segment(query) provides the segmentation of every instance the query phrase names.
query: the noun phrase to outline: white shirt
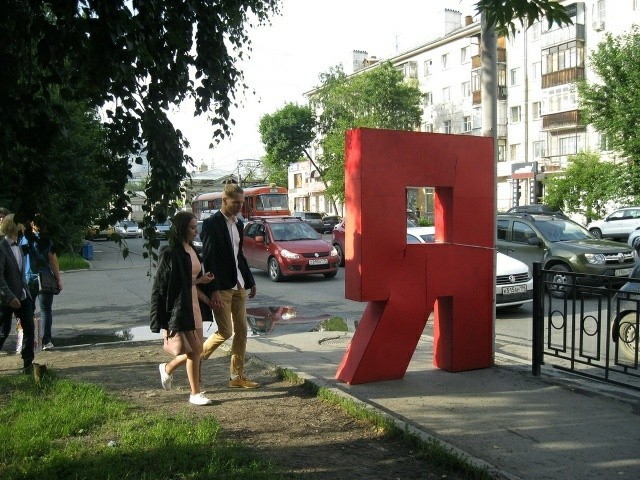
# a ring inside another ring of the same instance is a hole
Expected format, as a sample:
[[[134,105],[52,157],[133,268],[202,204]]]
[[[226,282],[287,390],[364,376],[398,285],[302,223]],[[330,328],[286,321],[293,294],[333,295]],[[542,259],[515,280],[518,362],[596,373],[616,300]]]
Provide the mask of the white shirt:
[[[241,272],[239,268],[238,259],[240,241],[240,237],[238,229],[236,223],[236,218],[233,216],[227,216],[223,214],[225,217],[228,230],[231,238],[234,255],[234,259],[236,267],[237,273],[237,285],[232,289],[244,288],[244,280]]]

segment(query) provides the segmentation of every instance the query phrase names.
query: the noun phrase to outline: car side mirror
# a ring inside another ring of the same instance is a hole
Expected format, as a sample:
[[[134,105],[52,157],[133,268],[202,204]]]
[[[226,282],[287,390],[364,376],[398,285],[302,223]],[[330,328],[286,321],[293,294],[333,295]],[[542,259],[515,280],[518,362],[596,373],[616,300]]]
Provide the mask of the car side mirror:
[[[529,245],[536,246],[540,245],[540,241],[539,237],[535,236],[536,237],[532,237],[528,238],[527,242]]]
[[[255,242],[258,243],[265,243],[265,237],[261,235],[259,235],[255,237]]]

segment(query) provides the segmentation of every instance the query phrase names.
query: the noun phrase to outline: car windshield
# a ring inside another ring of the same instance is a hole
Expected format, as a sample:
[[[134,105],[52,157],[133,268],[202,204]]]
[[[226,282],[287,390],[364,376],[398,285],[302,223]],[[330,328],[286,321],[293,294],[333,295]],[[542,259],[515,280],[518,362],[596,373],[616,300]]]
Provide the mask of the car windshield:
[[[269,210],[269,209],[276,210],[281,210],[288,209],[288,198],[286,194],[263,194],[257,196],[256,205],[258,209]]]
[[[305,223],[301,222],[297,222],[295,223],[287,223],[271,224],[271,230],[274,241],[286,241],[309,240],[315,240],[321,238],[319,234],[315,230]]]
[[[310,220],[321,220],[322,218],[323,217],[319,214],[321,213],[305,213],[305,219]]]
[[[594,237],[583,227],[575,223],[562,220],[555,219],[553,220],[544,220],[536,221],[535,224],[544,237],[549,241],[553,242],[577,240],[593,239]]]

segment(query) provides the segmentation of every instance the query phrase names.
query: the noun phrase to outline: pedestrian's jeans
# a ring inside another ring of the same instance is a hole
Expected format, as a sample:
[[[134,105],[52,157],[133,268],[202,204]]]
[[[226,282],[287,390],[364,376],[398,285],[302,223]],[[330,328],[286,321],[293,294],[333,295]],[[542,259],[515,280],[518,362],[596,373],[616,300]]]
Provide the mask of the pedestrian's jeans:
[[[33,300],[28,296],[26,299],[22,300],[19,309],[14,309],[9,306],[4,306],[0,307],[0,324],[3,328],[0,332],[0,348],[1,348],[10,332],[12,317],[14,313],[20,321],[23,332],[23,336],[21,354],[23,361],[24,367],[29,367],[33,363],[34,355],[34,341],[35,339],[33,313]]]
[[[38,296],[40,311],[43,327],[43,333],[42,344],[45,345],[52,341],[52,304],[54,295],[52,293],[48,293],[40,292]]]

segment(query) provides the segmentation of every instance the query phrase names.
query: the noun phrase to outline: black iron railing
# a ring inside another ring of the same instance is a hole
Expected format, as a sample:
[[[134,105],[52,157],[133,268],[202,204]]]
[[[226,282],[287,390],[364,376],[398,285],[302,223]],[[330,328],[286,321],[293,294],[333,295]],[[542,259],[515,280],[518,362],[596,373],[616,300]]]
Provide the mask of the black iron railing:
[[[640,279],[631,279],[620,289],[621,278],[597,277],[563,271],[561,281],[556,271],[542,269],[540,264],[536,263],[533,268],[534,286],[532,346],[532,373],[539,376],[543,364],[592,378],[640,390],[639,345],[638,333],[640,325]]]

